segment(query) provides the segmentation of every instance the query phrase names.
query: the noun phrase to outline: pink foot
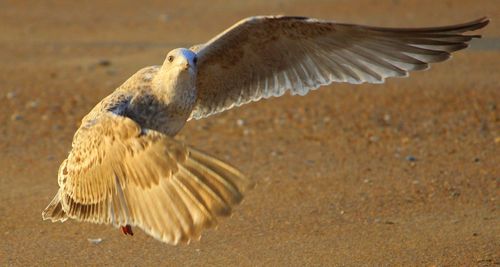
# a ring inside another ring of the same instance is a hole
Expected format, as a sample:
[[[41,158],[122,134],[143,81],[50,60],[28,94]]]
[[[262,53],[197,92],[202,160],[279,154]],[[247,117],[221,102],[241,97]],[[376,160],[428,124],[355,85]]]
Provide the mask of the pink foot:
[[[121,228],[122,232],[126,235],[130,235],[133,236],[133,232],[131,226],[127,224],[126,226],[121,226]]]

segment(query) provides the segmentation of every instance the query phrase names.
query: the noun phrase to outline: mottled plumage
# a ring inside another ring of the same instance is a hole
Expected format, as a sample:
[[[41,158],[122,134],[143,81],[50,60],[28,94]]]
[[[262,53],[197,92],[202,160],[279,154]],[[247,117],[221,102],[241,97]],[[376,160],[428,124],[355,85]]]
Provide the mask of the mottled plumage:
[[[426,69],[432,63],[447,60],[452,52],[465,48],[470,40],[481,36],[462,34],[488,25],[488,19],[484,18],[464,24],[442,27],[406,29],[373,27],[337,23],[302,17],[273,16],[269,17],[254,17],[243,20],[206,43],[187,49],[175,49],[170,52],[162,66],[147,67],[136,73],[110,95],[104,99],[82,120],[82,124],[75,134],[68,158],[61,164],[58,175],[59,191],[43,213],[43,218],[62,222],[69,218],[89,222],[110,224],[123,229],[124,233],[132,233],[130,226],[137,226],[159,240],[173,245],[199,237],[202,229],[217,224],[217,217],[230,214],[232,207],[241,201],[244,193],[252,184],[236,168],[172,139],[190,118],[199,119],[258,99],[284,95],[286,91],[301,95],[321,86],[336,82],[363,83],[383,83],[385,78],[407,76],[409,71]]]
[[[450,53],[467,47],[467,42],[480,35],[463,35],[463,33],[481,28],[488,24],[489,20],[484,18],[458,25],[429,28],[386,28],[337,23],[304,17],[255,17],[244,19],[206,43],[192,47],[199,57],[198,77],[196,84],[198,92],[197,103],[190,118],[199,119],[253,101],[274,96],[281,96],[287,91],[294,95],[304,95],[309,91],[334,82],[363,83],[382,83],[387,77],[406,77],[409,71],[428,69],[428,64],[449,59]]]

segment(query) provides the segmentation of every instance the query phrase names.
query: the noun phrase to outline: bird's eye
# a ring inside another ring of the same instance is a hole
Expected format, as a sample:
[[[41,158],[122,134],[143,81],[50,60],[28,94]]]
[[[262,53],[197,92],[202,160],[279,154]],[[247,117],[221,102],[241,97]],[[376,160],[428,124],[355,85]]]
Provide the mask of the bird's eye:
[[[167,56],[169,57],[167,58],[169,62],[173,62],[174,58],[174,56],[170,55],[171,56]]]

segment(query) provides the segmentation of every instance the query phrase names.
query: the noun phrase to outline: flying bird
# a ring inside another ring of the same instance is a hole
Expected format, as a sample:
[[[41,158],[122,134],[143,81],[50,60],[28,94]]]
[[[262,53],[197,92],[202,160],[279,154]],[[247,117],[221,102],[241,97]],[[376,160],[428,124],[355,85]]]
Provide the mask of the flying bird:
[[[219,218],[230,214],[235,205],[241,201],[245,192],[253,183],[234,167],[203,152],[177,141],[174,137],[190,119],[201,119],[250,102],[283,95],[287,91],[294,95],[304,95],[309,91],[334,82],[359,83],[382,83],[388,77],[406,77],[410,71],[427,69],[429,64],[446,60],[452,52],[466,48],[471,40],[482,36],[464,34],[485,27],[490,19],[484,18],[457,25],[426,28],[388,28],[339,23],[305,17],[277,16],[257,16],[242,20],[204,44],[171,50],[161,66],[152,66],[141,69],[92,109],[84,118],[73,139],[71,151],[59,168],[58,177],[59,190],[42,215],[43,219],[63,222],[69,218],[87,222],[109,224],[122,229],[125,234],[133,234],[132,227],[136,226],[155,238],[166,243],[175,244],[199,238],[203,229],[216,225]]]

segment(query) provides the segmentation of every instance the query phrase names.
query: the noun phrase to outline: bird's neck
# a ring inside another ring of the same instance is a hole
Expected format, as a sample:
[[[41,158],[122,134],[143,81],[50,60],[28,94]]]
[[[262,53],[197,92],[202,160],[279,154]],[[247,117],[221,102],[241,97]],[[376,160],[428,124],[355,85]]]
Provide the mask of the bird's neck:
[[[184,110],[190,113],[194,105],[196,98],[196,87],[195,85],[196,73],[186,71],[166,70],[162,67],[157,74],[153,81],[153,89],[161,101],[169,106]]]

